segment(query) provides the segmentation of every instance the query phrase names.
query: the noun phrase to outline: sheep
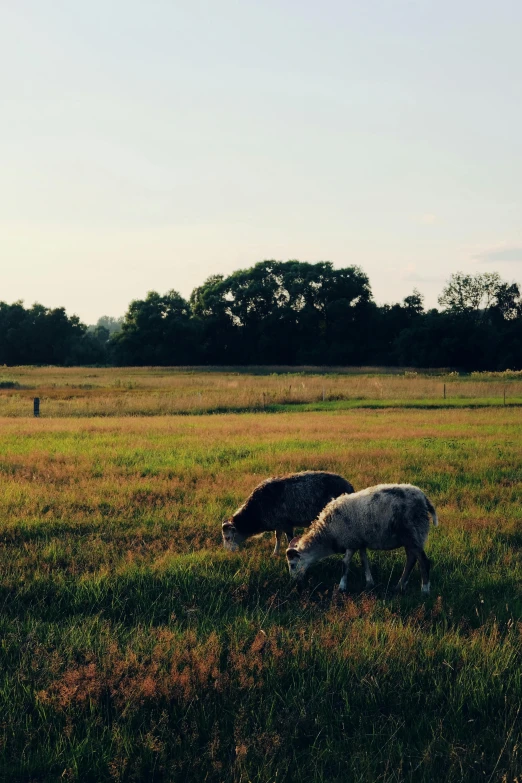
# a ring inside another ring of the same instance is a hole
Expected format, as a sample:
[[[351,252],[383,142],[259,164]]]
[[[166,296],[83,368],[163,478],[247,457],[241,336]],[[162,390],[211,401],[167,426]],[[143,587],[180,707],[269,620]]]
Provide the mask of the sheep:
[[[354,489],[350,483],[341,476],[330,472],[307,471],[278,477],[270,478],[258,485],[240,508],[229,518],[222,523],[222,535],[225,548],[233,552],[249,537],[268,531],[275,531],[275,548],[272,555],[278,555],[282,536],[285,532],[288,541],[292,539],[294,526],[307,527],[330,501],[340,495],[353,493]]]
[[[423,550],[428,535],[430,514],[434,525],[438,524],[436,512],[431,502],[419,488],[409,484],[382,484],[351,494],[345,494],[331,501],[301,538],[291,540],[286,554],[291,578],[301,578],[312,563],[336,553],[344,553],[342,578],[338,589],[346,591],[349,564],[355,551],[359,551],[365,569],[366,585],[370,587],[374,585],[366,554],[366,548],[377,550],[389,550],[404,547],[407,558],[405,567],[396,589],[401,592],[405,590],[412,569],[418,559],[422,578],[422,593],[430,593],[430,561]]]

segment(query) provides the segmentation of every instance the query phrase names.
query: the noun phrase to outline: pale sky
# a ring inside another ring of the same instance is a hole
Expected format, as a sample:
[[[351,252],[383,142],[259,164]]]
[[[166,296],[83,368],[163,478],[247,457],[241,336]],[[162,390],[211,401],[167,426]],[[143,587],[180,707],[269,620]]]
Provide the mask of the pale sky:
[[[186,297],[211,274],[232,272],[264,259],[331,260],[336,267],[359,264],[368,275],[378,303],[399,301],[417,286],[431,307],[452,271],[498,271],[505,279],[522,282],[522,7],[520,0],[150,0],[0,0],[0,300],[61,306],[92,324],[101,315],[122,315],[132,299],[174,288]]]

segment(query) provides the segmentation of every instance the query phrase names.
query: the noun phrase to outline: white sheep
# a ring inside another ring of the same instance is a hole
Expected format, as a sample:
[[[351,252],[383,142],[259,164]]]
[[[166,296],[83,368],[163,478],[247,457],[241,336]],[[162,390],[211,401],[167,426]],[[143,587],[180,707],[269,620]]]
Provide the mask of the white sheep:
[[[302,577],[312,563],[336,553],[344,553],[342,578],[339,587],[342,592],[346,590],[349,564],[354,553],[359,550],[365,570],[367,587],[372,587],[373,581],[365,549],[388,550],[404,547],[407,558],[405,568],[397,586],[398,591],[404,590],[416,561],[419,560],[422,582],[422,592],[428,593],[430,589],[430,561],[423,550],[428,535],[430,514],[434,525],[438,524],[436,512],[430,501],[419,488],[409,484],[382,484],[349,495],[344,494],[330,502],[302,537],[291,541],[286,553],[291,578]]]

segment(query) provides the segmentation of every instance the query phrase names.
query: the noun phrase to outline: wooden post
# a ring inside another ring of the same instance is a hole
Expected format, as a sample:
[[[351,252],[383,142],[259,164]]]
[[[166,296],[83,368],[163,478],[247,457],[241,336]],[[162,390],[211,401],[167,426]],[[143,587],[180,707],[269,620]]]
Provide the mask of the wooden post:
[[[446,398],[446,385],[444,382],[443,387],[443,394],[445,400]]]
[[[503,401],[504,407],[506,404],[506,385],[504,385],[503,394]]]
[[[265,407],[265,394],[263,391],[262,398],[262,408],[264,411]]]
[[[39,417],[40,413],[40,400],[37,396],[34,399],[34,409],[33,407],[34,413],[34,417]]]

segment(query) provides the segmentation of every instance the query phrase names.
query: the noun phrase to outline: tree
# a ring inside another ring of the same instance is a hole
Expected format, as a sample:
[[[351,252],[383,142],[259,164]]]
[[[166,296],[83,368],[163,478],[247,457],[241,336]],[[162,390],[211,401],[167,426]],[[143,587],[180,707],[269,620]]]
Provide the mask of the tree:
[[[422,294],[415,288],[412,293],[412,294],[404,298],[403,303],[403,307],[410,315],[414,316],[421,315],[424,311],[424,298]]]
[[[346,310],[345,320],[352,322],[371,299],[371,291],[367,276],[357,267],[335,270],[330,262],[309,263],[293,260],[286,262],[266,260],[248,269],[238,271],[227,277],[213,276],[193,292],[191,299],[192,312],[203,320],[205,353],[209,360],[233,363],[292,363],[311,360],[324,361],[328,343],[331,318],[340,309]]]
[[[98,320],[94,326],[88,326],[89,331],[95,331],[98,329],[102,329],[107,330],[109,336],[121,331],[124,321],[123,317],[116,318],[112,316],[102,315]]]
[[[438,300],[439,304],[453,313],[468,314],[477,314],[487,311],[498,304],[498,297],[506,296],[505,284],[498,273],[486,273],[471,275],[458,272],[451,276]]]
[[[522,317],[522,303],[520,297],[520,290],[518,284],[514,283],[510,284],[503,282],[497,288],[495,298],[496,299],[494,307],[504,320],[510,321]]]
[[[73,364],[86,331],[86,327],[76,315],[68,316],[64,308],[47,308],[37,302],[29,308],[25,308],[21,300],[10,305],[4,302],[0,302],[0,362],[7,364]]]
[[[110,342],[111,351],[117,364],[155,365],[168,365],[193,364],[199,361],[198,346],[196,336],[196,325],[191,316],[189,304],[176,291],[172,290],[163,295],[151,290],[144,300],[133,300],[125,315],[121,331],[113,335]]]

